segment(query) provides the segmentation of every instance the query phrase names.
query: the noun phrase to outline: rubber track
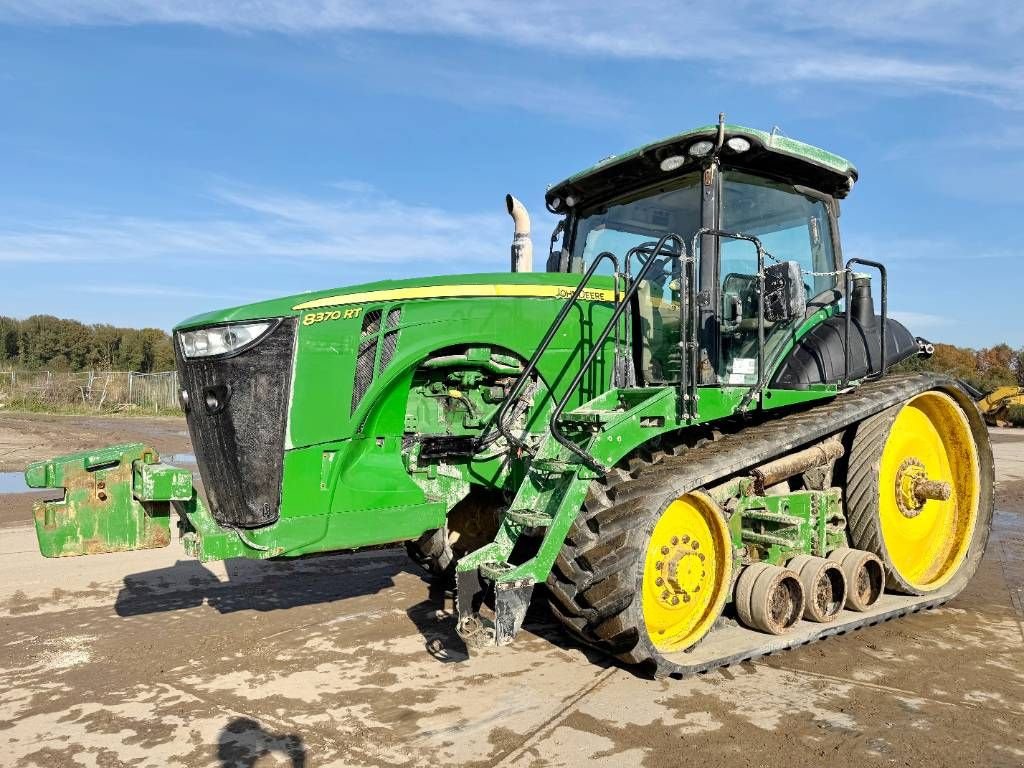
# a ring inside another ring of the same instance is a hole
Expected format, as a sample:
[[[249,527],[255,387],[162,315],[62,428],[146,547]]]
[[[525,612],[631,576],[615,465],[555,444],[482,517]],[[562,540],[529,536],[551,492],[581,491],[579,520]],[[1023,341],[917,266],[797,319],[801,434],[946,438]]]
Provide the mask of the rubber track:
[[[849,531],[849,538],[853,547],[879,553],[885,553],[876,511],[877,507],[879,475],[879,463],[888,435],[900,409],[894,407],[875,415],[858,426],[852,444],[847,472],[846,505],[845,509]],[[891,589],[899,586],[889,575],[886,585]]]
[[[671,660],[653,648],[643,628],[639,599],[642,557],[647,538],[662,510],[675,499],[695,489],[709,487],[740,472],[868,420],[919,393],[934,388],[963,393],[957,382],[932,374],[890,375],[813,407],[744,426],[717,439],[675,448],[675,455],[657,451],[632,459],[628,469],[616,468],[601,480],[592,483],[583,510],[573,523],[547,582],[551,609],[571,634],[629,664],[645,667],[656,676],[686,676],[761,656],[786,647],[786,637],[766,639],[763,645],[740,653],[730,652],[708,664],[695,665]],[[816,626],[812,640],[793,640],[798,645],[940,604],[953,597],[955,593],[921,600],[889,614]],[[713,630],[698,648],[712,647],[717,630]],[[873,428],[883,429],[881,419]]]
[[[418,539],[406,542],[406,548],[408,556],[426,571],[434,580],[445,583],[454,583],[454,566],[455,560],[453,551],[448,539],[448,530],[446,526],[425,533]]]

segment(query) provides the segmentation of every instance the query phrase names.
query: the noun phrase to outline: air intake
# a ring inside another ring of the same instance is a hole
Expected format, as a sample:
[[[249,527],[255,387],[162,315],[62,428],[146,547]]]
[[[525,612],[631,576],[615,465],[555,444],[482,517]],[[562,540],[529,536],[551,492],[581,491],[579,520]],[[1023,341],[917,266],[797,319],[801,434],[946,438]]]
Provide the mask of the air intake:
[[[378,309],[367,312],[363,319],[352,392],[351,413],[355,412],[376,377],[380,376],[392,361],[397,348],[402,310],[400,306],[389,309],[385,316],[382,310]]]

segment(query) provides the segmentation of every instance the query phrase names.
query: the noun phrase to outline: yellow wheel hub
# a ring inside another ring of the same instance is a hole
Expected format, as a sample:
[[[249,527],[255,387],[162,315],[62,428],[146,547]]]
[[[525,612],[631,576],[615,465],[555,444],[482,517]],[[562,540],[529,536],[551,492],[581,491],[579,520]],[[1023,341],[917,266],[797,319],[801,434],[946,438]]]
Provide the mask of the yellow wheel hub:
[[[642,605],[645,624],[651,641],[658,650],[667,652],[687,649],[704,636],[721,613],[731,581],[732,558],[731,539],[725,523],[714,502],[706,494],[694,492],[672,502],[657,521],[648,543],[644,563],[642,590]]]
[[[980,485],[980,474],[977,450],[966,417],[952,398],[942,393],[931,391],[914,397],[900,411],[891,428],[883,450],[879,470],[879,518],[884,547],[896,575],[914,589],[925,592],[940,588],[952,577],[964,560],[977,521]]]

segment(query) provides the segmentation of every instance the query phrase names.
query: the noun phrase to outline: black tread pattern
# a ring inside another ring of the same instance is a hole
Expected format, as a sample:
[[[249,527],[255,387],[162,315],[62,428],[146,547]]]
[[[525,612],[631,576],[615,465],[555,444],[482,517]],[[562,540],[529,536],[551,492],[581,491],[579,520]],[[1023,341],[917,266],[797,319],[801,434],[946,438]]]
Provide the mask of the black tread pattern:
[[[551,610],[569,632],[583,642],[597,647],[629,664],[657,667],[658,655],[645,636],[639,602],[635,600],[648,538],[660,514],[646,494],[636,492],[654,467],[667,474],[682,466],[688,446],[680,443],[670,452],[664,450],[646,451],[632,456],[625,462],[628,468],[617,468],[591,484],[583,509],[573,523],[547,582]]]
[[[879,511],[880,492],[879,481],[881,458],[891,430],[903,404],[889,408],[866,420],[857,426],[850,450],[845,483],[845,510],[851,547],[872,552],[881,559],[886,569],[888,589],[910,595],[921,595],[927,593],[912,586],[895,572],[882,535]],[[986,501],[985,476],[992,472],[991,453],[986,430],[975,417],[975,438],[978,442],[979,460],[982,469],[980,506],[978,527],[983,528],[981,540],[982,550],[987,541],[991,520],[991,503]],[[959,579],[966,582],[976,567],[976,559],[971,557],[961,566]]]
[[[644,666],[656,676],[679,674],[684,668],[662,656],[651,644],[644,627],[639,594],[646,543],[660,514],[674,499],[823,438],[862,423],[864,440],[886,431],[900,405],[911,396],[935,387],[964,395],[956,381],[930,374],[891,375],[805,410],[780,415],[768,413],[764,421],[747,423],[724,435],[639,456],[635,456],[591,484],[584,507],[572,525],[547,582],[551,610],[572,636],[629,664]],[[870,476],[861,474],[859,494],[869,494]],[[722,659],[722,665],[736,660]]]
[[[447,525],[425,533],[418,539],[405,542],[408,556],[426,571],[432,579],[445,583],[454,584],[454,576],[455,556],[449,540]]]
[[[847,519],[849,539],[853,548],[866,550],[877,554],[886,566],[887,571],[891,571],[881,534],[879,515],[879,476],[881,456],[893,424],[902,406],[898,405],[877,414],[858,425],[854,435],[847,465],[845,493],[845,512]]]

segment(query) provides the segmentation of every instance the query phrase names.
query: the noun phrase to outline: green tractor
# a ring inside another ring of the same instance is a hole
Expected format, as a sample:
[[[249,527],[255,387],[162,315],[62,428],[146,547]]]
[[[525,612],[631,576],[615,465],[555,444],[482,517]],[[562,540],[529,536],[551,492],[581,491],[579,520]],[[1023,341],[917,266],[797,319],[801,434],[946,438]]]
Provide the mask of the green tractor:
[[[532,598],[544,596],[570,636],[657,676],[693,674],[942,604],[960,592],[982,559],[992,521],[993,462],[987,430],[970,396],[952,379],[889,372],[895,364],[932,348],[888,315],[885,266],[840,255],[839,202],[852,188],[858,171],[836,155],[779,135],[732,125],[718,122],[609,158],[547,190],[546,207],[559,217],[543,272],[533,272],[528,216],[515,198],[506,200],[516,225],[511,272],[381,282],[278,299],[192,317],[174,329],[180,394],[205,491],[202,501],[188,471],[161,463],[155,450],[135,443],[59,458],[27,468],[29,486],[65,488],[63,501],[39,503],[33,511],[41,552],[51,557],[167,546],[173,509],[184,549],[202,561],[231,558],[282,558],[405,542],[412,557],[437,578],[456,585],[457,631],[469,647],[509,644],[520,629]]]

